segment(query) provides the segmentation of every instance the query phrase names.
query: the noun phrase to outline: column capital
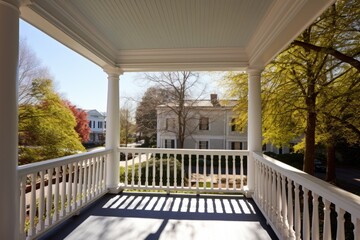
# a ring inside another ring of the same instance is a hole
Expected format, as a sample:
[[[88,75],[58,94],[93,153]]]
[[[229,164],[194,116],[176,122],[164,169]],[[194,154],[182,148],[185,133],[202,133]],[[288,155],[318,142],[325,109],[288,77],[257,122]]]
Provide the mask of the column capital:
[[[108,74],[108,77],[115,78],[119,78],[119,76],[123,74],[123,70],[121,68],[117,67],[109,66],[110,65],[103,67],[104,72]]]
[[[261,74],[264,69],[259,67],[248,67],[247,69],[247,73],[252,76],[261,76]]]

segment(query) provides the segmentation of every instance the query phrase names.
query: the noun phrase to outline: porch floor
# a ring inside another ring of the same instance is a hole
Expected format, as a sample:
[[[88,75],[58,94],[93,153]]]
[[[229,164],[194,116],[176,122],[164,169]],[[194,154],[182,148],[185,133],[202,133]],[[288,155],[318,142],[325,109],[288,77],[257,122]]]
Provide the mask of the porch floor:
[[[138,240],[145,239],[149,240],[156,239],[198,239],[202,240],[219,239],[277,239],[276,235],[266,223],[264,218],[254,202],[242,196],[216,195],[198,195],[147,193],[126,192],[116,195],[106,195],[81,212],[81,214],[73,217],[39,239],[66,239],[77,240],[84,239],[89,240],[98,239],[104,240],[125,239]]]

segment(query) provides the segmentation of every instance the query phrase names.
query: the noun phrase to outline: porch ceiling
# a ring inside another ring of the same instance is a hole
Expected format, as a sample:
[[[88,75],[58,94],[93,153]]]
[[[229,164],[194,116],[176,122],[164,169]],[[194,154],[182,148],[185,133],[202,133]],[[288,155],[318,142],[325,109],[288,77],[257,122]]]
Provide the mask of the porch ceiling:
[[[109,65],[119,67],[126,71],[206,70],[240,70],[249,66],[258,67],[263,67],[323,11],[333,0],[216,0],[119,0],[109,0],[105,1],[91,0],[65,0],[61,1],[29,0],[21,7],[21,17],[25,20],[64,44],[102,67]]]

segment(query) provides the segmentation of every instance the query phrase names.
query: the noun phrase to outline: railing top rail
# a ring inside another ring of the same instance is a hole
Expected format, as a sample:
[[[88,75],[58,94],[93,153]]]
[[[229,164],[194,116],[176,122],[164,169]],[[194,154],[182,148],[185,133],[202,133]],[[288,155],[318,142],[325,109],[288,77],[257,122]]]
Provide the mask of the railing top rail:
[[[269,166],[283,175],[297,183],[314,192],[337,205],[338,206],[359,218],[360,216],[360,197],[356,195],[339,188],[324,181],[295,168],[263,154],[254,152],[253,154],[256,159],[261,162]]]
[[[77,154],[54,159],[47,160],[39,162],[18,166],[18,173],[19,177],[25,176],[25,175],[29,174],[43,170],[56,167],[74,162],[84,160],[89,158],[94,157],[102,156],[111,152],[110,148],[109,150],[102,150],[96,151]]]
[[[181,149],[159,148],[134,148],[124,147],[120,147],[119,146],[118,151],[123,152],[145,153],[151,153],[172,154],[179,154],[200,155],[230,155],[228,156],[235,155],[246,155],[250,152],[247,150],[230,150],[208,149]]]

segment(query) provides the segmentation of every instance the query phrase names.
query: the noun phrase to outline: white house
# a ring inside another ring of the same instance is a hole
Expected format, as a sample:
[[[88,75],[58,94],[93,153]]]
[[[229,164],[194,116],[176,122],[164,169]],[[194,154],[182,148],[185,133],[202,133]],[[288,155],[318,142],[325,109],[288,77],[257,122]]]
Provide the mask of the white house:
[[[232,100],[218,100],[217,94],[211,94],[211,98],[208,100],[198,100],[188,103],[189,113],[188,112],[186,136],[184,143],[184,148],[193,149],[232,149],[243,150],[247,149],[247,134],[246,130],[242,131],[238,131],[233,123],[235,116],[232,110],[237,101]],[[177,140],[177,115],[165,105],[162,105],[157,108],[157,146],[163,148],[176,148],[179,144]]]
[[[98,111],[94,109],[92,110],[86,110],[86,111],[88,115],[88,119],[90,130],[90,135],[88,143],[99,144],[104,144],[105,142],[105,136],[106,122],[105,120],[106,116]]]
[[[238,129],[234,123],[236,116],[233,110],[237,100],[219,100],[216,94],[211,94],[209,100],[196,100],[188,104],[189,112],[188,117],[186,138],[184,142],[184,148],[189,149],[220,149],[243,150],[247,150],[248,143],[247,140],[247,129]],[[177,134],[177,116],[174,111],[169,109],[168,105],[160,105],[157,109],[157,147],[162,148],[177,148],[179,145]],[[262,151],[268,151],[280,154],[292,152],[294,143],[290,143],[290,145],[279,148],[269,143],[263,145]]]

